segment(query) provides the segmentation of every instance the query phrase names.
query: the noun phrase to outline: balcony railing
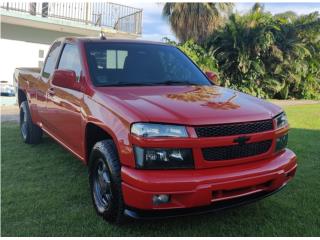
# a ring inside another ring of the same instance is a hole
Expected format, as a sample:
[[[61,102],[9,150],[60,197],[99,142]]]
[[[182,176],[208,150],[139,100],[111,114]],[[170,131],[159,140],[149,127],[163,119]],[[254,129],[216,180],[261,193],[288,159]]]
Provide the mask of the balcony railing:
[[[76,22],[82,24],[104,27],[110,27],[116,30],[129,33],[137,34],[141,34],[142,14],[142,9],[135,8],[119,4],[104,2],[98,2],[96,3],[92,2],[82,3],[78,2],[70,3],[36,2],[27,3],[19,2],[2,2],[0,6],[3,9],[10,11],[23,12],[35,16],[39,16],[43,18],[50,18],[63,19]]]

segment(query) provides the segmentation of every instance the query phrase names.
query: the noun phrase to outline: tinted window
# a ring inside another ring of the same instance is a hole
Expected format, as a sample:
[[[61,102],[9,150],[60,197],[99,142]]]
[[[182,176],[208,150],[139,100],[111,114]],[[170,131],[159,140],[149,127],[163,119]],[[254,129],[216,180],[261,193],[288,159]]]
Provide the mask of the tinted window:
[[[107,50],[106,53],[106,68],[109,69],[123,69],[125,60],[128,54],[128,51],[118,50]]]
[[[60,46],[61,42],[55,42],[50,49],[50,52],[48,53],[48,57],[47,57],[45,65],[43,71],[42,76],[48,79],[53,72],[54,71],[57,60],[59,54]]]
[[[85,46],[91,75],[93,82],[96,86],[108,86],[131,85],[212,85],[204,75],[181,51],[176,48],[171,46],[150,44],[128,43],[109,43],[87,43]]]
[[[71,70],[75,71],[77,78],[79,78],[81,74],[81,67],[80,56],[78,50],[76,46],[71,44],[65,44],[59,63],[58,69],[62,69]]]

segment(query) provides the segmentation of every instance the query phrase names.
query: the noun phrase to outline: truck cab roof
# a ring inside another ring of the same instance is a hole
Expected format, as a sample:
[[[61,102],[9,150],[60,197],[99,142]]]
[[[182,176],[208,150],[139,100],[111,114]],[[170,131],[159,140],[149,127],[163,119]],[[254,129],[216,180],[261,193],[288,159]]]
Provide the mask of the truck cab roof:
[[[73,42],[94,42],[99,43],[103,42],[114,43],[128,43],[155,45],[169,45],[167,44],[162,42],[152,41],[137,39],[127,39],[109,38],[103,39],[99,37],[65,37],[55,40],[57,41],[66,42],[64,41]]]

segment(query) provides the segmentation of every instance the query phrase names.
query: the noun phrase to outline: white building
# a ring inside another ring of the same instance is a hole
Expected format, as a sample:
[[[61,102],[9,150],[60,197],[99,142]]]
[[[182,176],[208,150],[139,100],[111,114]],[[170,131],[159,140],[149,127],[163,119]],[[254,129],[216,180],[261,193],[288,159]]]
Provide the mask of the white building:
[[[98,36],[102,30],[107,37],[126,38],[137,38],[141,36],[142,9],[139,9],[117,4],[104,2],[100,3],[44,3],[18,3],[10,2],[6,3],[2,2],[0,6],[1,20],[1,33],[0,46],[1,60],[0,81],[5,81],[12,82],[13,71],[17,67],[41,67],[49,47],[54,40],[60,37],[67,36]]]

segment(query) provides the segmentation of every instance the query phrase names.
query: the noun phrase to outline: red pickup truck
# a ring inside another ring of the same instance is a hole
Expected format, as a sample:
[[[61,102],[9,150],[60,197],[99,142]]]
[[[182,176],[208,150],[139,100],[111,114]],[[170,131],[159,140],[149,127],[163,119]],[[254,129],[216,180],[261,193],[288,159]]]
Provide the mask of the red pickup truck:
[[[164,44],[140,41],[91,38],[63,38],[54,42],[47,55],[43,69],[16,69],[15,76],[18,86],[18,100],[20,107],[20,125],[22,137],[25,143],[32,144],[39,143],[44,131],[88,166],[92,200],[97,213],[109,222],[119,222],[126,216],[137,218],[157,218],[214,211],[255,201],[272,194],[282,188],[295,174],[297,166],[295,153],[286,148],[289,128],[286,115],[281,108],[270,103],[246,94],[218,86],[211,81],[212,73],[205,74],[185,55],[178,48]]]

